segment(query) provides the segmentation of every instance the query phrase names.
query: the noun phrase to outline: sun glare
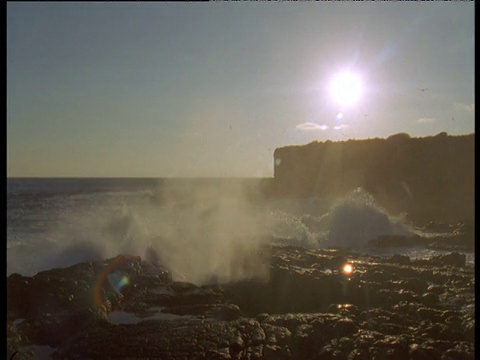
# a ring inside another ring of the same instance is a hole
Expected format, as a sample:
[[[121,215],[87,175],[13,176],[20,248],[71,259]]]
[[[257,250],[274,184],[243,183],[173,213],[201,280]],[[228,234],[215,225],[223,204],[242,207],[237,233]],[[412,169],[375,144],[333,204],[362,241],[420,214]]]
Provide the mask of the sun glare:
[[[334,101],[343,106],[348,106],[352,105],[358,101],[362,93],[363,88],[361,80],[359,76],[350,72],[343,72],[334,76],[332,81],[330,87],[331,94]]]

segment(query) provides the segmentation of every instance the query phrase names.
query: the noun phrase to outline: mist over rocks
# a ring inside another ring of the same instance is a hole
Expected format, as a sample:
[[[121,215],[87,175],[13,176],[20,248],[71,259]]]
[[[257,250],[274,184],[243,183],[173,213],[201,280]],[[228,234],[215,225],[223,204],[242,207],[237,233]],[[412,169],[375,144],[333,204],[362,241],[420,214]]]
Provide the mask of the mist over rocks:
[[[474,149],[475,135],[448,136],[445,132],[434,136],[413,138],[406,134],[397,134],[384,139],[314,142],[301,146],[289,146],[277,148],[274,153],[274,178],[268,190],[270,196],[284,198],[309,198],[336,199],[358,188],[362,188],[374,197],[375,201],[393,215],[406,214],[408,220],[418,225],[425,225],[432,221],[454,224],[461,222],[474,223]]]

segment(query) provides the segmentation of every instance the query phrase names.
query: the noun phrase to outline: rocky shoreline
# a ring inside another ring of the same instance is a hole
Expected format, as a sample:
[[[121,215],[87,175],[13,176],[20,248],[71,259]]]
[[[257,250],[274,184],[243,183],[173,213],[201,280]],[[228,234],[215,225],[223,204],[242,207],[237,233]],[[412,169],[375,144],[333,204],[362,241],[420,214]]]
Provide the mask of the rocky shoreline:
[[[376,256],[336,249],[320,250],[274,246],[263,249],[262,257],[271,262],[269,279],[265,280],[249,279],[234,283],[197,286],[186,282],[173,281],[168,270],[157,263],[130,256],[121,256],[103,261],[82,263],[65,268],[43,271],[32,277],[11,274],[7,279],[7,359],[51,358],[56,359],[343,359],[348,360],[371,359],[475,359],[475,283],[474,266],[466,263],[465,255],[454,252],[426,259],[411,259],[406,255]]]

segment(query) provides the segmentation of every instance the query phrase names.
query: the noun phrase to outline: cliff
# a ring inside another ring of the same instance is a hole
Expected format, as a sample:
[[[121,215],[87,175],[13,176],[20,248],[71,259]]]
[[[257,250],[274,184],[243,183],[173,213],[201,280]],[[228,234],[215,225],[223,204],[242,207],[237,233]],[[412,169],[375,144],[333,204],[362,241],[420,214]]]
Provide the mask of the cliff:
[[[298,197],[335,198],[360,187],[372,194],[377,203],[393,214],[407,213],[407,218],[417,224],[424,224],[431,221],[454,223],[465,221],[474,223],[474,134],[459,136],[448,136],[445,132],[435,136],[419,138],[412,138],[406,134],[398,134],[385,139],[380,139],[315,142],[302,146],[289,146],[276,149],[273,156],[275,162],[272,195],[279,197]]]

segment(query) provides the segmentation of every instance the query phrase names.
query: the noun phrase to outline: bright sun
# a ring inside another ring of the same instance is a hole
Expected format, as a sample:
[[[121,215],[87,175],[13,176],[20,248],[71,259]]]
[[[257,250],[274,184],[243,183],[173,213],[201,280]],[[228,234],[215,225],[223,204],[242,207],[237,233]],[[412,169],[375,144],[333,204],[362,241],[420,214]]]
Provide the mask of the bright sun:
[[[358,101],[362,93],[363,89],[361,80],[359,76],[350,72],[343,72],[335,75],[331,83],[330,88],[331,94],[335,102],[336,102],[343,106],[348,106],[352,105]]]

